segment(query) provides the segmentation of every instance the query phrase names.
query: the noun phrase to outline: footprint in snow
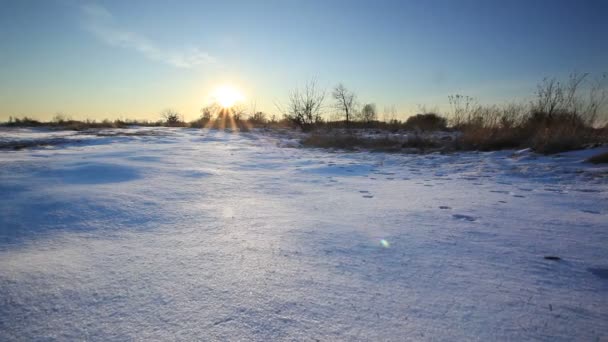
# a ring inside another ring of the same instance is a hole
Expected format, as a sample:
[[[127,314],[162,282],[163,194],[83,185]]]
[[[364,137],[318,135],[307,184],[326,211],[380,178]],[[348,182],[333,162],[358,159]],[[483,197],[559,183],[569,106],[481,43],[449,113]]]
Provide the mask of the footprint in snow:
[[[510,191],[495,190],[491,190],[489,191],[493,193],[508,194],[509,192]]]
[[[448,206],[447,206],[439,206],[439,209],[447,210],[452,208]]]
[[[574,191],[588,193],[597,193],[601,192],[601,190],[595,189],[574,189]]]
[[[375,196],[371,195],[367,194],[369,195],[363,195],[363,198],[372,198]]]
[[[525,198],[525,196],[521,195],[513,195],[513,197],[521,198]]]
[[[599,211],[584,209],[580,211],[583,211],[581,212],[592,214],[600,214],[600,212]]]
[[[507,201],[499,200],[501,201],[497,201],[500,203],[507,203]]]
[[[454,219],[470,221],[471,222],[476,221],[476,218],[472,216],[461,214],[453,214],[452,216]]]
[[[361,190],[358,192],[363,193],[369,193],[369,191],[365,190]]]

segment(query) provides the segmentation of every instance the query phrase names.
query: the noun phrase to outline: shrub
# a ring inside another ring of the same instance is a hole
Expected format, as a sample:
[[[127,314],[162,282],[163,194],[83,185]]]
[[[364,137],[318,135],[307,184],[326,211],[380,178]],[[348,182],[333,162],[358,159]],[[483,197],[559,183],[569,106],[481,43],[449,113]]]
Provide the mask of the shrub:
[[[405,123],[405,128],[409,130],[435,131],[442,130],[446,130],[447,126],[447,119],[437,114],[433,113],[426,113],[424,114],[419,114],[409,117]]]
[[[268,121],[266,117],[266,114],[262,112],[255,112],[248,120],[250,124],[255,125],[264,125],[268,123]]]
[[[162,119],[164,120],[166,125],[172,127],[180,126],[184,126],[185,125],[179,113],[175,111],[170,109],[165,109],[161,114]]]

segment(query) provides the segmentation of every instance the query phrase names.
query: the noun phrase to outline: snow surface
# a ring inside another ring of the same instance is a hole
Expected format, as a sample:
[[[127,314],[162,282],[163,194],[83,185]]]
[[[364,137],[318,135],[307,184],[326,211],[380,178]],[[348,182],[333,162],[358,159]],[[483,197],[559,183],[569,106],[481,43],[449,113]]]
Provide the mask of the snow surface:
[[[551,157],[536,156],[528,151],[417,155],[335,151],[279,147],[292,145],[293,141],[278,135],[167,128],[137,128],[99,136],[92,134],[68,144],[0,153],[0,340],[284,340],[321,341],[336,340],[407,341],[504,340],[589,341],[608,340],[608,168],[582,163],[587,151]],[[4,140],[45,136],[44,132],[23,130],[2,133]],[[558,256],[561,260],[546,260],[544,256]],[[74,133],[47,132],[69,137]],[[125,137],[120,132],[138,133]]]

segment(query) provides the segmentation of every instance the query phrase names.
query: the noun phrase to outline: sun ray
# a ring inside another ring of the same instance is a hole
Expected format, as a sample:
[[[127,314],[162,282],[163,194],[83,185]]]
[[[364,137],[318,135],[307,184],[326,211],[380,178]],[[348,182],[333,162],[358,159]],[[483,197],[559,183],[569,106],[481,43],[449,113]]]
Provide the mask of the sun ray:
[[[230,127],[232,131],[237,131],[237,126],[235,121],[233,115],[228,114],[230,122]]]

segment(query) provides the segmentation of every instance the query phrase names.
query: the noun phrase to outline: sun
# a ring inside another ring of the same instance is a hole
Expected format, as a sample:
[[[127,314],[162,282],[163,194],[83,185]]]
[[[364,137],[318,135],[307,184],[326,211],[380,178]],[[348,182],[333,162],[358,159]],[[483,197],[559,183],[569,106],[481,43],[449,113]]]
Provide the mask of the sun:
[[[234,106],[238,102],[243,101],[244,97],[241,92],[237,89],[228,85],[224,85],[219,87],[213,92],[212,96],[213,100],[224,108],[229,108]]]

